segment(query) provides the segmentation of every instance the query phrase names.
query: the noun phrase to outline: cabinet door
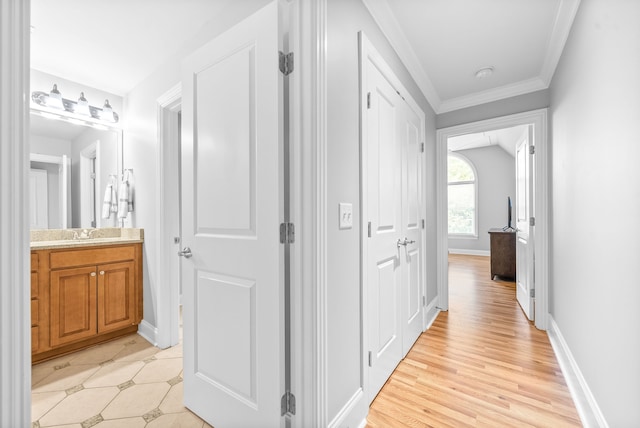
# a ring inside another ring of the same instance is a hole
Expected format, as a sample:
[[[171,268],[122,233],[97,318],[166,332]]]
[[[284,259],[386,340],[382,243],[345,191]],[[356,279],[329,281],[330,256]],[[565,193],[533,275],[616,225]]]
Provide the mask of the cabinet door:
[[[132,260],[131,262],[127,262],[107,264],[98,266],[98,333],[102,333],[130,326],[136,324],[135,277],[135,265]]]
[[[88,267],[65,269],[51,272],[50,302],[51,308],[50,343],[52,347],[66,344],[93,336],[97,333],[96,290],[96,271],[95,267]]]

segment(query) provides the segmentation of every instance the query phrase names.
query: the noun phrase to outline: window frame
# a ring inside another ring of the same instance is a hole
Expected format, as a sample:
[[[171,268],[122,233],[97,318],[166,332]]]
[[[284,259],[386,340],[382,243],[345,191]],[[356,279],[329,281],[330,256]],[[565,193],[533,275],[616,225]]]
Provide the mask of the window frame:
[[[478,175],[477,170],[473,162],[467,157],[457,152],[448,152],[446,156],[452,156],[466,163],[471,169],[474,175],[474,180],[468,181],[449,182],[448,177],[448,157],[447,160],[447,211],[448,213],[449,199],[449,186],[454,185],[458,185],[473,184],[474,188],[473,190],[474,194],[474,216],[473,221],[474,229],[472,233],[449,233],[448,230],[449,218],[447,214],[447,229],[448,237],[454,239],[478,239],[478,214],[479,210],[478,205]]]

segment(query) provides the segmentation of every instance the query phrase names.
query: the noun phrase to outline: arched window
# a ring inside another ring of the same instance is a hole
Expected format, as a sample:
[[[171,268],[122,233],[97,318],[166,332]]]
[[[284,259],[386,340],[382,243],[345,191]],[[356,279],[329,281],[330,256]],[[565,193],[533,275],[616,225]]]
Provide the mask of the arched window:
[[[458,236],[477,237],[477,192],[476,188],[477,184],[477,178],[475,169],[471,162],[461,155],[451,152],[448,156],[448,235]]]

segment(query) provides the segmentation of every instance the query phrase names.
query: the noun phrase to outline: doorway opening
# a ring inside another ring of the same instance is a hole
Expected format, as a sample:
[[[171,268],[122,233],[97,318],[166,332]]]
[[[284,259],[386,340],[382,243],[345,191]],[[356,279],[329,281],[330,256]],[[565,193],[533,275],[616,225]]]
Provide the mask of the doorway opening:
[[[180,260],[176,254],[180,250],[182,237],[181,230],[181,163],[182,85],[178,84],[157,99],[158,111],[158,132],[159,140],[157,181],[158,221],[157,236],[159,248],[158,278],[166,278],[163,282],[164,292],[158,293],[157,334],[149,332],[151,341],[163,349],[178,344],[180,338],[181,312],[181,281]]]
[[[437,272],[439,307],[443,310],[448,310],[449,287],[448,282],[448,257],[450,249],[448,188],[449,184],[448,174],[449,140],[458,145],[457,150],[462,152],[466,144],[472,140],[471,135],[484,134],[484,140],[491,140],[490,136],[498,129],[513,129],[514,135],[527,135],[535,151],[531,172],[533,176],[530,208],[532,221],[531,234],[535,246],[532,250],[531,259],[535,255],[535,265],[531,271],[531,277],[535,276],[535,327],[546,331],[548,306],[547,296],[548,280],[548,167],[547,109],[542,109],[529,112],[455,126],[437,130],[436,162],[437,186],[436,192],[437,200]],[[503,221],[495,220],[501,229],[507,222],[507,195],[498,195],[503,197],[503,202],[496,205],[496,209],[502,212]],[[476,241],[486,232],[480,224]],[[485,249],[476,250],[475,255],[488,255]],[[474,254],[474,249],[467,247],[467,254]],[[515,166],[512,174],[514,186],[516,177]],[[515,144],[521,142],[523,138],[517,137]],[[458,246],[462,246],[462,241],[457,241]],[[457,248],[464,253],[464,249]]]
[[[455,136],[448,138],[447,145],[448,244],[449,255],[454,254],[479,257],[490,266],[491,280],[507,281],[515,286],[517,299],[528,319],[533,319],[532,302],[528,288],[533,286],[529,272],[534,266],[527,256],[532,254],[533,242],[529,235],[528,226],[530,206],[528,201],[532,188],[533,175],[526,161],[529,160],[529,137],[531,125],[518,125],[512,127]],[[478,263],[472,257],[459,257],[457,263]]]

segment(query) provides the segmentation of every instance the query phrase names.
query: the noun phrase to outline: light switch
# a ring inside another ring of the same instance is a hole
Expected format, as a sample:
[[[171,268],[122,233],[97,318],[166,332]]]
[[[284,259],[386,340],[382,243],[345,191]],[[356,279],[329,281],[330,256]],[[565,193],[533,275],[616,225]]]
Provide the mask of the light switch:
[[[353,226],[353,209],[351,203],[339,203],[339,229],[351,229]]]

